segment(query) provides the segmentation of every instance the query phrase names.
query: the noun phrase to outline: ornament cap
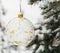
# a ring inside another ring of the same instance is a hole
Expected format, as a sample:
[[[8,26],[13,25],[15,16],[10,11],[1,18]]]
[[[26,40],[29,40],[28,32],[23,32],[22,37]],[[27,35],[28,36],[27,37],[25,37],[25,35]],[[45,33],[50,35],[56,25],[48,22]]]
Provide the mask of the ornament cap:
[[[18,18],[22,18],[23,16],[22,12],[21,14],[20,12],[18,15]]]

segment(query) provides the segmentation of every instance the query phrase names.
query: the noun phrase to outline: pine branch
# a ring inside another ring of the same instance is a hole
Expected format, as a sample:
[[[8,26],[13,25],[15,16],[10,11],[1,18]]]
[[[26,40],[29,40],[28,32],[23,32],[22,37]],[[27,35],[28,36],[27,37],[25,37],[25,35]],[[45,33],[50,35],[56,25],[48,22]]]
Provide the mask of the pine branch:
[[[32,5],[34,3],[38,1],[42,1],[40,0],[30,0],[30,4]]]
[[[37,46],[34,51],[34,53],[36,53],[36,51],[39,47],[41,44],[45,46],[45,50],[40,53],[60,53],[59,49],[60,49],[60,46],[58,44],[59,47],[55,47],[53,48],[53,46],[54,38],[55,38],[57,33],[60,32],[60,15],[59,17],[60,13],[60,1],[53,1],[55,2],[51,2],[46,5],[43,7],[40,8],[43,9],[42,16],[43,14],[45,19],[46,18],[47,19],[52,17],[54,19],[50,19],[48,22],[44,23],[43,24],[41,27],[43,26],[47,26],[46,27],[47,30],[51,29],[51,32],[49,33],[42,33],[42,32],[40,33],[44,35],[44,39],[43,40],[44,44],[42,44],[42,43],[38,41],[39,42],[33,43],[37,45]],[[39,0],[35,0],[33,1],[31,0],[32,4],[38,1]],[[49,45],[50,46],[54,49],[51,50],[49,49]],[[34,39],[34,41],[35,41],[35,40]],[[37,43],[38,44],[36,44],[36,43]]]

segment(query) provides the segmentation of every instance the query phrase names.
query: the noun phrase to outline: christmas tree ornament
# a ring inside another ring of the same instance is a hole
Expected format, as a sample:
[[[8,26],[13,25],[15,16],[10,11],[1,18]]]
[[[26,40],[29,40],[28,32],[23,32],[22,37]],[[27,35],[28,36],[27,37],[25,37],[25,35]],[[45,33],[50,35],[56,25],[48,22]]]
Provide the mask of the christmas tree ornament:
[[[10,20],[6,26],[5,32],[7,35],[8,41],[10,45],[24,45],[25,46],[30,43],[35,36],[34,30],[34,26],[33,25],[28,19],[24,18],[22,13],[21,13],[19,13],[17,17],[12,19],[13,20]],[[20,12],[21,12],[21,3],[20,4]],[[21,2],[21,0],[19,1]]]

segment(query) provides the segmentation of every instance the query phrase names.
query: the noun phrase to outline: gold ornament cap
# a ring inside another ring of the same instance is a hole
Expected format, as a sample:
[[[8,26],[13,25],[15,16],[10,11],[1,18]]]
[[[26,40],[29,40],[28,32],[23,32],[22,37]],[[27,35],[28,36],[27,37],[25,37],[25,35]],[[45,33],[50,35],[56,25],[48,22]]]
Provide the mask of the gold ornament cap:
[[[23,16],[22,12],[21,14],[20,12],[18,15],[18,18],[22,18]]]

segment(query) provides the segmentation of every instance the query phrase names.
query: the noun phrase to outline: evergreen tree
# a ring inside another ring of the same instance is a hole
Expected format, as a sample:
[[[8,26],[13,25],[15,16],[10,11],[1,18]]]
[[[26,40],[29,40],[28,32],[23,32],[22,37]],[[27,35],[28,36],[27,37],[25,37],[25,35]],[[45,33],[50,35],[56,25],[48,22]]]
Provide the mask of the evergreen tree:
[[[44,16],[44,21],[39,28],[35,29],[36,31],[38,29],[43,30],[41,29],[43,25],[44,27],[45,25],[45,27],[47,31],[49,30],[51,31],[47,33],[43,32],[38,32],[41,34],[42,33],[44,35],[44,39],[43,40],[39,40],[37,35],[33,41],[32,39],[32,42],[26,47],[29,47],[33,45],[34,44],[36,44],[37,45],[33,53],[36,53],[36,52],[41,45],[44,45],[44,51],[41,51],[41,49],[38,53],[60,53],[60,1],[56,1],[50,2],[46,0],[43,1],[46,1],[47,3],[47,5],[44,4],[44,6],[39,8],[43,9],[42,15]],[[36,2],[39,1],[41,2],[42,0],[30,0],[30,3],[31,5]]]

